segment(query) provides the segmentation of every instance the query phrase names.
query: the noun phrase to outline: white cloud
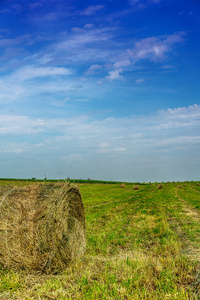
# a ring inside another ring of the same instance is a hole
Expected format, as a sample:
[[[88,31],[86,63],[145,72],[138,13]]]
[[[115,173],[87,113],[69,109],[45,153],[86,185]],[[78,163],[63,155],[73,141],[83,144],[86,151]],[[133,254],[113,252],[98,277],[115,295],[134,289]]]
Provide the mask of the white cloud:
[[[29,80],[40,77],[56,76],[60,76],[67,75],[71,74],[71,71],[69,69],[61,67],[40,67],[30,66],[26,66],[22,68],[13,73],[13,75],[12,76],[17,78],[18,80],[22,81]]]
[[[99,145],[100,148],[106,148],[110,147],[110,143],[106,142],[101,142]]]
[[[5,48],[17,46],[21,46],[22,44],[24,45],[29,44],[32,40],[32,36],[28,34],[27,34],[11,39],[6,38],[8,39],[2,38],[0,40],[0,47]]]
[[[121,80],[123,79],[123,76],[119,74],[122,73],[122,69],[120,68],[118,69],[111,71],[109,71],[109,75],[105,77],[107,78],[105,79],[112,80],[110,81],[118,79]]]
[[[92,29],[94,26],[94,24],[88,23],[90,24],[85,24],[84,27],[86,29]]]
[[[135,6],[139,8],[145,8],[148,6],[146,5],[153,4],[157,4],[161,3],[159,2],[164,0],[162,0],[129,0],[130,5],[134,6],[135,8]]]
[[[141,83],[145,81],[143,78],[139,78],[141,79],[136,79],[136,83]]]
[[[135,5],[139,3],[139,0],[129,0],[129,2],[131,5]]]
[[[136,42],[134,48],[131,50],[127,50],[128,55],[133,58],[137,60],[147,59],[154,60],[161,60],[166,58],[166,56],[172,49],[175,44],[180,43],[184,41],[183,37],[185,33],[184,32],[180,32],[175,34],[165,36],[151,37],[144,39],[141,40]]]
[[[115,148],[114,151],[126,151],[126,148]]]
[[[108,118],[101,121],[92,121],[86,116],[73,118],[51,119],[46,119],[38,118],[36,119],[24,116],[0,115],[0,135],[10,134],[25,135],[43,132],[47,133],[53,131],[58,133],[73,133],[71,136],[72,139],[74,135],[82,138],[90,136],[94,138],[93,134],[97,135],[95,139],[101,147],[107,147],[112,146],[111,140],[122,140],[127,137],[126,144],[133,139],[138,140],[142,135],[147,134],[147,137],[153,130],[156,139],[155,131],[160,132],[161,138],[165,139],[165,135],[163,134],[163,130],[169,131],[183,128],[182,136],[189,136],[185,133],[185,129],[194,127],[198,131],[200,123],[200,105],[195,104],[188,107],[182,107],[174,109],[170,109],[159,111],[154,114],[146,116],[140,116],[120,118]],[[124,146],[116,147],[117,148],[127,148]],[[195,134],[195,141],[199,135]],[[79,101],[82,99],[75,99],[75,101]],[[64,101],[69,101],[67,97]]]
[[[131,64],[130,60],[126,59],[126,60],[117,61],[114,65],[115,68],[119,68],[129,66]]]
[[[93,64],[95,65],[91,65],[89,69],[86,71],[85,75],[90,75],[95,74],[102,70],[102,66],[97,64]]]
[[[43,3],[39,2],[34,2],[29,4],[29,8],[32,10],[39,8],[41,8],[43,5]]]
[[[112,37],[111,30],[110,28],[104,28],[102,29],[94,29],[87,31],[85,31],[79,34],[79,33],[73,35],[68,37],[56,45],[56,51],[63,50],[78,51],[76,50],[80,51],[80,48],[86,46],[91,43],[94,45],[94,43],[101,42],[105,42],[109,40]]]
[[[95,15],[95,14],[103,9],[104,9],[104,5],[92,5],[94,6],[90,6],[88,7],[84,10],[80,12],[80,15],[83,16],[88,16]]]

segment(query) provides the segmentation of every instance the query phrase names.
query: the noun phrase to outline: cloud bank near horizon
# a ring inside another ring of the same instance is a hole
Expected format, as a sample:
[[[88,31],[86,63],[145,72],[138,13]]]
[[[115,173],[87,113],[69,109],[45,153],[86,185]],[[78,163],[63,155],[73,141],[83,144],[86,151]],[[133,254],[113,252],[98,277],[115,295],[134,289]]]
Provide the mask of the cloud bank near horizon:
[[[200,147],[200,136],[199,132],[200,120],[200,105],[195,104],[188,107],[183,107],[158,111],[153,114],[145,116],[133,116],[122,118],[107,118],[101,121],[93,120],[86,116],[62,119],[34,119],[27,116],[0,116],[1,156],[1,163],[4,164],[5,158],[16,156],[20,161],[24,160],[24,164],[28,163],[29,157],[34,156],[38,167],[31,168],[29,172],[27,173],[29,177],[42,177],[41,167],[47,176],[52,177],[57,164],[57,177],[76,177],[102,179],[103,173],[111,163],[116,170],[120,166],[120,176],[114,175],[107,170],[108,175],[107,179],[120,180],[121,177],[127,179],[126,171],[129,170],[128,175],[130,176],[130,168],[129,163],[133,167],[132,171],[132,181],[142,178],[149,180],[158,180],[159,176],[157,172],[163,164],[164,175],[159,179],[168,180],[173,180],[173,176],[167,173],[166,169],[175,166],[181,170],[184,166],[192,157],[198,159]],[[95,167],[103,171],[94,177],[94,172]],[[148,173],[145,168],[141,168],[141,163],[145,163],[150,172]],[[200,168],[197,160],[196,162],[196,169]],[[16,170],[16,174],[20,174],[20,170]],[[52,157],[54,157],[54,163],[52,166]],[[6,144],[3,140],[6,135]],[[68,168],[73,171],[68,173]],[[177,178],[185,180],[188,178]],[[50,162],[47,168],[47,161]],[[60,175],[60,167],[62,171]]]

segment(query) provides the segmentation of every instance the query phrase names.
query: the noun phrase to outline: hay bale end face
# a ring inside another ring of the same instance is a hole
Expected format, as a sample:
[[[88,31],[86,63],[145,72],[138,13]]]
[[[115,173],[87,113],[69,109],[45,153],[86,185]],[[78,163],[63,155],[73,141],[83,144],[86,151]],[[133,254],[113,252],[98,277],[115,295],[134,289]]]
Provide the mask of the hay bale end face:
[[[85,218],[83,205],[80,193],[77,186],[64,183],[62,184],[40,184],[24,187],[26,188],[13,188],[1,197],[0,212],[0,263],[3,267],[15,269],[23,269],[41,271],[47,273],[52,273],[60,271],[64,269],[72,262],[83,256],[86,247],[85,230]]]

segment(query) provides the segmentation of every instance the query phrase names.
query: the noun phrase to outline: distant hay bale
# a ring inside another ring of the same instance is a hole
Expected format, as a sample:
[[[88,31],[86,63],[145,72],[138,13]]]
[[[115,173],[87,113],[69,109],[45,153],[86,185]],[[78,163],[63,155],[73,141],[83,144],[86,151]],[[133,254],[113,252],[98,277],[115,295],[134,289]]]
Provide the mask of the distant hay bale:
[[[139,185],[134,185],[133,188],[135,190],[139,190]]]
[[[126,186],[124,183],[120,185],[121,188],[125,188]]]
[[[67,267],[70,263],[78,259],[84,254],[86,245],[85,232],[85,218],[83,205],[80,193],[77,186],[64,183],[62,184],[50,184],[52,185],[40,184],[34,185],[23,188],[14,188],[3,195],[0,205],[0,263],[3,267],[15,269],[23,269],[41,271],[47,273],[54,273],[62,270]]]
[[[160,183],[158,186],[158,189],[162,189],[163,187],[162,183],[161,185]]]
[[[179,189],[183,187],[182,186],[178,186]]]

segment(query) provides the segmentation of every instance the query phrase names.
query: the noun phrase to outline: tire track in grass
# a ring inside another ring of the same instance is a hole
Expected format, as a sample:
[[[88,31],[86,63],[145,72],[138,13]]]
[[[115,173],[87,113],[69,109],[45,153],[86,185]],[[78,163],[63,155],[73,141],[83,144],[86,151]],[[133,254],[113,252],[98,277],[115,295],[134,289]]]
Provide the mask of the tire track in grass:
[[[178,190],[176,187],[175,194],[177,199],[183,203],[183,210],[185,211],[186,215],[190,217],[190,218],[196,222],[199,222],[200,220],[200,213],[199,209],[195,208],[190,204],[179,196],[178,194]]]
[[[176,187],[175,192],[175,196],[183,205],[183,210],[186,216],[187,216],[193,221],[197,223],[198,222],[199,224],[200,220],[200,211],[196,208],[195,208],[189,203],[183,199],[178,195],[178,190]],[[200,248],[196,249],[192,244],[190,240],[186,237],[186,233],[185,235],[182,230],[179,225],[176,230],[180,233],[178,234],[184,238],[181,239],[184,239],[184,243],[187,247],[186,248],[188,254],[186,255],[190,258],[189,259],[197,261],[200,263]],[[200,240],[200,235],[199,238]]]
[[[126,198],[122,200],[120,196],[122,195],[120,195],[118,200],[114,199],[113,199],[109,201],[104,201],[100,203],[94,204],[90,204],[92,205],[88,204],[86,205],[85,209],[90,208],[101,206],[102,206],[113,203],[120,203],[127,202],[132,199],[137,198],[139,193],[141,192],[141,191],[140,189],[138,194],[138,191],[135,191],[131,188],[127,188],[127,193],[131,193],[129,192],[133,191],[133,194]],[[149,192],[149,194],[153,193],[158,189],[157,186],[155,188],[147,192]],[[146,189],[142,190],[142,192],[147,191],[145,190]],[[145,196],[144,199],[145,199],[149,197]]]
[[[197,263],[197,270],[195,280],[192,285],[192,289],[194,290],[194,299],[200,299],[200,248],[195,248],[194,246],[187,236],[183,231],[180,226],[179,224],[177,227],[177,231],[178,235],[184,246],[184,251],[187,256],[189,260]],[[200,220],[200,213],[199,209],[193,207],[193,206],[178,195],[178,188],[176,188],[175,191],[175,196],[183,205],[183,211],[185,214],[187,216],[193,221],[199,224]],[[200,237],[199,235],[199,239],[200,241]]]

